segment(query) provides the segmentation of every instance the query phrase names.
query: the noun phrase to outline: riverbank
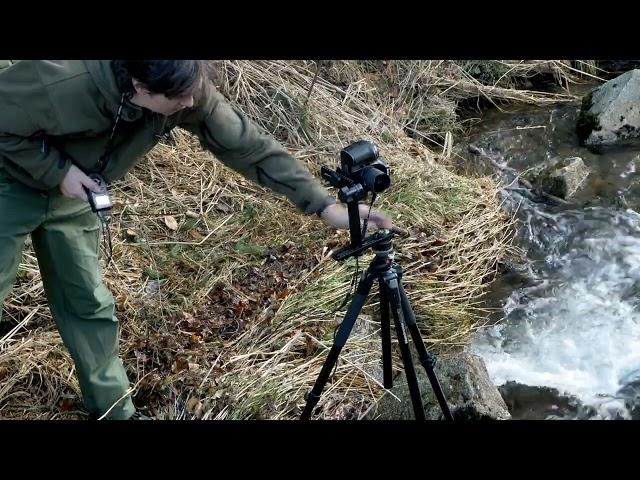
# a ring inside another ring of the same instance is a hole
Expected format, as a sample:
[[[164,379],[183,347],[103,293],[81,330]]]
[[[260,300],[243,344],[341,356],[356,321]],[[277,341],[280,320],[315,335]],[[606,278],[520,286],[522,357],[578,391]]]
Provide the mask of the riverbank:
[[[334,331],[345,311],[340,305],[350,286],[355,263],[338,264],[329,257],[329,250],[347,242],[347,233],[330,231],[316,219],[299,215],[287,202],[250,183],[217,163],[188,133],[179,130],[114,188],[113,265],[104,272],[116,299],[122,324],[122,354],[133,385],[134,403],[159,418],[295,418],[326,357]],[[593,65],[565,62],[455,62],[451,61],[325,62],[217,62],[214,80],[223,94],[284,144],[317,175],[322,164],[336,166],[340,149],[354,141],[365,138],[377,144],[392,170],[393,187],[376,203],[411,233],[396,242],[397,261],[403,266],[408,293],[428,346],[441,356],[460,351],[488,315],[479,302],[511,247],[511,217],[501,209],[495,177],[469,177],[454,172],[452,145],[472,122],[469,113],[477,106],[515,102],[543,105],[573,101],[572,84],[593,73]],[[32,252],[25,253],[17,287],[7,302],[0,357],[0,416],[16,418],[82,418],[78,388],[70,361],[49,315]],[[357,326],[361,335],[349,342],[321,403],[320,418],[358,418],[380,397],[379,342],[374,323],[375,307],[369,304]],[[549,93],[548,82],[558,86],[559,92]],[[359,262],[362,270],[370,256]]]

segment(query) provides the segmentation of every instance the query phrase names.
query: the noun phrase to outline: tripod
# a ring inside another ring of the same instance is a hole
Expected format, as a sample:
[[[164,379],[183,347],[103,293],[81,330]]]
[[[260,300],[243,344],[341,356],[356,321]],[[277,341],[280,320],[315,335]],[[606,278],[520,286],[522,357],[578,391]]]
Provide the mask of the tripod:
[[[392,243],[393,233],[387,230],[381,230],[368,238],[356,249],[343,248],[333,256],[339,260],[355,255],[371,247],[376,256],[362,275],[351,303],[337,333],[332,347],[313,388],[307,397],[307,402],[300,419],[308,421],[328,380],[331,371],[337,361],[341,351],[347,340],[375,281],[378,280],[381,315],[381,334],[383,369],[383,384],[386,389],[392,388],[391,339],[390,311],[393,318],[415,417],[418,420],[425,420],[425,416],[415,370],[409,347],[407,329],[411,334],[420,362],[425,369],[443,414],[448,421],[453,419],[434,369],[436,358],[426,348],[422,339],[409,301],[402,284],[402,268],[393,260],[394,256]]]

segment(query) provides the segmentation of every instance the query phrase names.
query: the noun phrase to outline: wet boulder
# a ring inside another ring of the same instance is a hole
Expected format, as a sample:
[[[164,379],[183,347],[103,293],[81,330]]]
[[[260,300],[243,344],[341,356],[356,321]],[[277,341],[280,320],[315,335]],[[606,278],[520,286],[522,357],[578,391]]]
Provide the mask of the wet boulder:
[[[576,128],[577,135],[583,144],[589,146],[602,146],[618,144],[640,136],[640,69],[633,69],[603,84],[584,97],[578,118]]]
[[[453,356],[438,358],[435,371],[455,420],[502,420],[511,419],[508,409],[497,388],[490,380],[485,364],[479,356],[464,352]],[[406,379],[403,374],[395,379],[391,394],[387,393],[369,412],[367,419],[394,420],[414,420],[414,413]],[[416,361],[416,371],[426,418],[430,420],[442,420],[442,413],[424,368]]]

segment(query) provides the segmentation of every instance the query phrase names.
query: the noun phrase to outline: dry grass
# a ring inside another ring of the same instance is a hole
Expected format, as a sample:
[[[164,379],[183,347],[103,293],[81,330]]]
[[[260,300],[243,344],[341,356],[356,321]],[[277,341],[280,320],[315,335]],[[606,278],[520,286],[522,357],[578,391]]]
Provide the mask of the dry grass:
[[[113,262],[104,275],[115,298],[123,329],[122,354],[135,390],[135,402],[162,418],[296,418],[325,358],[335,329],[346,310],[341,304],[350,287],[355,262],[337,263],[330,258],[330,250],[347,242],[347,232],[334,232],[312,217],[302,217],[285,201],[220,165],[185,131],[177,131],[172,142],[160,144],[125,180],[114,185]],[[454,106],[462,97],[485,96],[495,102],[514,101],[543,104],[571,99],[571,94],[550,94],[515,89],[507,82],[541,68],[557,69],[567,84],[577,76],[564,62],[498,62],[509,71],[488,85],[470,75],[466,62],[261,62],[227,61],[219,63],[218,85],[222,92],[317,173],[321,164],[335,165],[339,149],[361,137],[376,142],[392,169],[393,187],[378,204],[411,232],[409,237],[396,241],[397,259],[405,271],[404,281],[428,346],[443,354],[463,346],[486,317],[479,300],[494,276],[498,260],[510,250],[510,222],[498,205],[498,185],[490,178],[472,179],[456,175],[446,168],[446,159],[416,139],[459,130]],[[20,268],[18,284],[7,301],[0,337],[0,418],[82,418],[73,367],[50,318],[33,254],[27,250]],[[380,354],[375,299],[370,298],[319,405],[322,418],[358,418],[381,395]],[[360,269],[366,268],[367,257],[360,260]]]

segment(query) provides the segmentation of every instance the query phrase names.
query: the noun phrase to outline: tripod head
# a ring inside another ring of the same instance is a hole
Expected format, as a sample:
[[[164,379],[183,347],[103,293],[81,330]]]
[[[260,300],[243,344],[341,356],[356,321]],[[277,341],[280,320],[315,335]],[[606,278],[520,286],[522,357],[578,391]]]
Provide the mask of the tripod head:
[[[362,140],[352,144],[341,151],[341,167],[333,170],[326,166],[321,166],[321,176],[332,186],[339,189],[338,196],[341,202],[346,203],[349,217],[350,245],[337,250],[332,256],[338,261],[344,260],[352,256],[360,256],[369,248],[388,243],[390,248],[393,232],[386,230],[381,230],[366,238],[366,228],[361,230],[360,216],[358,202],[366,199],[370,191],[374,196],[388,189],[391,184],[388,165],[379,156],[379,151],[376,145],[370,142]]]

